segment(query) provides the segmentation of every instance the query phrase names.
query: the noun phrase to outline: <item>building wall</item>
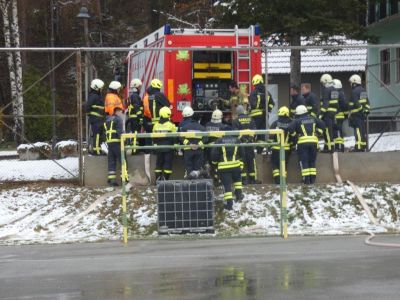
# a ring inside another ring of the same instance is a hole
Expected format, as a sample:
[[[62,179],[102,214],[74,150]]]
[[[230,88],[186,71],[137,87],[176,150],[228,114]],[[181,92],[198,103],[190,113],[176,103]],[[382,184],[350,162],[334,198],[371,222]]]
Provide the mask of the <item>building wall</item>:
[[[367,77],[367,89],[372,108],[394,105],[399,105],[400,101],[398,100],[384,87],[380,83],[374,76],[380,79],[381,66],[380,65],[380,53],[384,48],[380,49],[369,49],[367,57],[368,69],[366,73]],[[370,25],[368,30],[370,34],[378,36],[380,44],[396,44],[400,43],[400,14]],[[390,58],[391,62],[390,69],[390,83],[387,87],[400,99],[400,78],[397,78],[396,69],[396,49],[390,49]],[[372,115],[393,115],[400,107],[373,111]]]

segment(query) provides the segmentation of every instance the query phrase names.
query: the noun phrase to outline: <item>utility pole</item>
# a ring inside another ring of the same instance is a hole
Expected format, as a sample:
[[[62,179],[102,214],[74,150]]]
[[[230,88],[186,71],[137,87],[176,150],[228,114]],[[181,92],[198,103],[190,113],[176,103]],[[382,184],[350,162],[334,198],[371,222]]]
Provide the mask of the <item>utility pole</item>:
[[[85,43],[85,47],[90,47],[88,22],[90,18],[88,11],[87,5],[87,1],[83,0],[82,2],[82,6],[79,13],[76,17],[83,20],[84,34]],[[84,59],[85,71],[85,101],[89,100],[88,99],[89,85],[89,72],[90,56],[89,58],[90,53],[86,50]],[[86,133],[85,135],[87,144],[89,144],[88,118],[86,116]]]

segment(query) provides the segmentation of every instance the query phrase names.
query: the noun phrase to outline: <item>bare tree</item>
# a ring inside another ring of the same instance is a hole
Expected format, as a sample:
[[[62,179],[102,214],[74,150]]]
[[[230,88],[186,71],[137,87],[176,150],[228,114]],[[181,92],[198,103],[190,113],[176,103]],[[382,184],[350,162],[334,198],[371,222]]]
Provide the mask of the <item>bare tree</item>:
[[[17,52],[7,52],[7,60],[9,72],[11,95],[12,109],[14,116],[14,138],[17,143],[24,139],[24,120],[22,116],[24,113],[23,97],[22,92],[23,87],[22,82],[22,67],[21,54],[18,50]],[[0,0],[0,8],[3,20],[3,26],[5,47],[8,48],[20,47],[20,38],[18,20],[17,0]]]

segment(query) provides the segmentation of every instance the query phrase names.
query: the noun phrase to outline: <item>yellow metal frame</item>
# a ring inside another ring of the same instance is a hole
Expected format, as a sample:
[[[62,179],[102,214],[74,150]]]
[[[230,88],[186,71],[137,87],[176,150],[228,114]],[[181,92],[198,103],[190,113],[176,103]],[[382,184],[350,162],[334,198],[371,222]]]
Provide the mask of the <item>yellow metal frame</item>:
[[[285,150],[285,140],[284,131],[281,129],[274,129],[270,130],[251,130],[229,131],[207,132],[186,132],[164,133],[127,133],[121,135],[121,160],[122,184],[122,210],[123,214],[122,218],[123,228],[123,239],[125,246],[128,242],[128,230],[127,207],[127,202],[126,181],[128,172],[127,167],[125,153],[126,148],[131,149],[135,151],[142,148],[169,148],[178,149],[184,147],[184,145],[149,146],[140,146],[135,144],[132,146],[125,146],[125,141],[128,139],[149,138],[176,137],[188,138],[199,137],[220,136],[218,137],[229,136],[256,135],[264,135],[266,134],[279,136],[280,156],[280,191],[281,213],[281,235],[284,239],[288,239],[287,196],[287,188],[285,175],[286,173]],[[263,142],[257,144],[261,146],[265,145],[269,146],[277,144],[275,143]],[[203,148],[222,146],[217,144],[209,145],[205,144]],[[243,144],[244,147],[247,144]]]

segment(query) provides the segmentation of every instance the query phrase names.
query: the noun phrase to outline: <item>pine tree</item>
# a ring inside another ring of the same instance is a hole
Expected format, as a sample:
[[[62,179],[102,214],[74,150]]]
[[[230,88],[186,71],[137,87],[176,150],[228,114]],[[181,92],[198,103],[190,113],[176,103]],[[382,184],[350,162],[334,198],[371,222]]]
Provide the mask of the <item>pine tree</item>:
[[[353,0],[338,0],[334,1],[324,0],[235,0],[219,4],[218,16],[219,26],[223,27],[236,25],[243,26],[248,26],[256,23],[260,24],[264,37],[274,34],[279,35],[278,42],[287,43],[293,46],[300,46],[302,36],[307,39],[318,35],[320,42],[328,42],[336,35],[344,35],[350,38],[361,39],[365,40],[369,38],[363,25],[366,9],[367,1]],[[291,83],[297,84],[301,83],[300,50],[292,50],[290,61],[291,70],[290,79]]]

